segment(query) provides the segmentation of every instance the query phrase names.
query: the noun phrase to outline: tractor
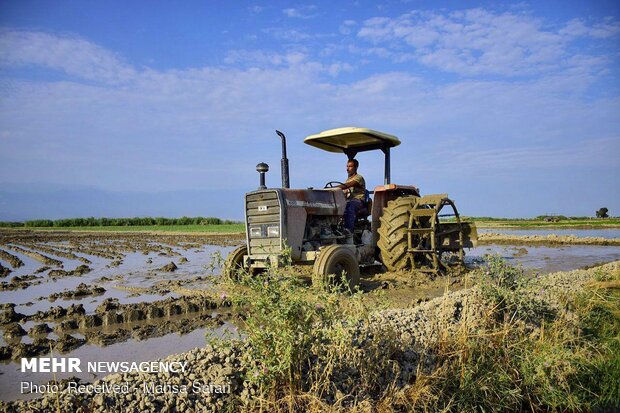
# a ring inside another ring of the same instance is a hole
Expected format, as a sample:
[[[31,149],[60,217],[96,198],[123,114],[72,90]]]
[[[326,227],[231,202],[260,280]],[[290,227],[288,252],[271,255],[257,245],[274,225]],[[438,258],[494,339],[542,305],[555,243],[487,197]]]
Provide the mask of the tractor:
[[[329,152],[345,154],[350,160],[363,151],[380,150],[385,156],[384,183],[367,192],[365,205],[357,215],[353,233],[343,230],[343,216],[347,200],[344,191],[333,187],[343,183],[335,181],[328,182],[322,189],[289,189],[289,162],[286,156],[286,136],[276,130],[281,139],[282,149],[281,172],[282,188],[266,188],[265,175],[269,168],[264,162],[257,165],[260,183],[258,190],[245,194],[245,220],[246,244],[235,249],[227,256],[224,269],[230,275],[236,274],[241,270],[253,273],[288,264],[300,264],[313,265],[313,275],[324,280],[334,280],[334,275],[342,277],[351,289],[360,281],[360,266],[383,265],[388,271],[407,270],[440,273],[456,265],[463,266],[464,248],[475,247],[477,240],[475,224],[462,221],[454,203],[446,194],[421,195],[418,187],[393,184],[390,180],[390,150],[402,142],[395,136],[365,128],[347,127],[325,131],[305,138],[304,143]]]

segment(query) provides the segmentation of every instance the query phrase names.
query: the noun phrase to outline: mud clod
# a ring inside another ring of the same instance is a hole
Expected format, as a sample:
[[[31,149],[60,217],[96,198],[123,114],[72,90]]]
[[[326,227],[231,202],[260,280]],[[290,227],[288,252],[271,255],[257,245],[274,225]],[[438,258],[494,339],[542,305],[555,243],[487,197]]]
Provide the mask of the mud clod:
[[[26,317],[24,314],[18,313],[14,310],[15,304],[5,304],[4,310],[0,315],[0,324],[7,324],[20,321]]]
[[[5,251],[0,249],[0,259],[1,259],[7,262],[14,268],[18,268],[22,266],[24,266],[24,264],[22,260],[16,256]]]
[[[159,318],[163,317],[164,316],[164,312],[161,308],[154,306],[150,306],[147,310],[146,314],[148,319]]]
[[[173,272],[177,270],[178,269],[177,265],[173,262],[171,261],[170,263],[158,269],[158,271],[167,272]]]
[[[40,321],[53,320],[57,320],[62,318],[67,315],[67,309],[60,306],[56,306],[47,311],[38,311],[33,315],[26,317],[29,320]]]
[[[50,346],[53,346],[54,341],[46,338],[37,338],[31,343],[20,343],[12,347],[11,352],[11,358],[14,360],[19,360],[26,357],[33,357],[39,355],[48,353],[50,350]]]
[[[142,320],[146,319],[146,316],[144,312],[140,310],[136,309],[127,309],[122,315],[123,322],[127,323],[128,322],[133,322]]]
[[[94,310],[98,314],[104,314],[110,311],[115,310],[119,308],[119,304],[118,299],[110,298],[109,298],[105,300]]]
[[[7,341],[14,339],[19,338],[25,335],[26,335],[26,331],[23,329],[19,323],[12,323],[8,325],[5,328],[3,336]]]
[[[29,337],[30,336],[42,336],[46,335],[50,332],[52,331],[52,330],[47,323],[40,323],[42,324],[37,324],[31,328],[28,332]]]
[[[75,290],[68,291],[57,293],[52,294],[48,296],[48,300],[54,301],[60,298],[67,299],[73,299],[91,295],[99,295],[105,293],[105,288],[101,287],[90,287],[84,283],[80,283]]]
[[[79,328],[77,321],[73,319],[69,319],[71,320],[66,320],[61,322],[57,324],[54,330],[56,333],[61,333],[65,331],[75,330]]]
[[[88,265],[82,264],[73,270],[69,271],[64,270],[60,269],[51,270],[47,275],[51,278],[56,278],[70,276],[80,276],[90,272],[92,270]]]
[[[1,347],[0,348],[0,360],[6,360],[11,359],[12,355],[12,351],[11,347],[7,346],[3,346]]]
[[[4,278],[8,276],[12,271],[9,268],[5,267],[0,263],[0,278]]]
[[[4,291],[5,290],[9,290],[24,289],[32,285],[41,284],[41,277],[33,275],[26,275],[22,276],[15,276],[8,282],[4,282],[0,283],[0,290]]]
[[[84,339],[80,339],[67,334],[62,334],[56,342],[54,346],[54,349],[62,353],[68,352],[84,344],[87,341]]]
[[[100,326],[104,323],[103,322],[102,318],[98,315],[87,315],[85,316],[79,320],[79,329],[89,329]]]

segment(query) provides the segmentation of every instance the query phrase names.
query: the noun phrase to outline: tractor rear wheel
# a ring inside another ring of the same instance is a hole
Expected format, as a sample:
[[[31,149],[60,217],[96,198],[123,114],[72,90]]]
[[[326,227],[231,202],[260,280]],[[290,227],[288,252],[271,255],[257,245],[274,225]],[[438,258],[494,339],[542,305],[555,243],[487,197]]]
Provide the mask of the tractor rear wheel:
[[[453,201],[448,198],[447,194],[436,194],[419,197],[408,196],[389,201],[383,210],[378,231],[379,239],[377,245],[380,251],[380,258],[389,271],[412,269],[436,274],[450,267],[463,265],[464,247],[470,248],[476,245],[477,238],[475,225],[461,220]],[[448,207],[446,211],[442,211],[444,207]]]
[[[359,282],[360,276],[359,264],[354,252],[350,248],[340,245],[329,245],[321,250],[314,264],[313,269],[315,276],[324,283],[330,285],[339,285],[352,291]],[[345,279],[342,279],[343,275]]]
[[[408,246],[407,232],[411,210],[415,209],[418,203],[419,197],[409,196],[389,201],[380,218],[380,225],[378,229],[379,238],[378,245],[381,255],[381,261],[389,271],[394,271],[412,268],[413,264],[410,261],[410,256],[407,252]]]
[[[246,244],[238,247],[229,253],[225,261],[223,270],[224,274],[229,278],[234,280],[238,280],[242,272],[247,269],[243,266],[243,257],[248,254],[247,248]]]

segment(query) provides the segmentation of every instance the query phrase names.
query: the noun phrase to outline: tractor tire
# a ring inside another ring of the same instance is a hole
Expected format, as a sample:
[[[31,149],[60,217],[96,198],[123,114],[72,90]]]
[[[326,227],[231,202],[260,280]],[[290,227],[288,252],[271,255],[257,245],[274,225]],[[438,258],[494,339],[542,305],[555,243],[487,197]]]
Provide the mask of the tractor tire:
[[[324,284],[341,286],[344,289],[352,292],[359,282],[360,278],[360,273],[359,264],[354,252],[350,248],[340,245],[329,245],[321,250],[314,264],[313,268],[314,276]],[[347,279],[345,284],[341,278],[343,271]]]
[[[408,244],[407,237],[407,230],[409,218],[409,211],[416,209],[420,197],[408,196],[398,198],[389,202],[383,210],[378,231],[379,239],[377,244],[379,248],[381,261],[386,268],[390,271],[395,271],[408,269],[412,268],[413,264],[410,257],[407,253]]]
[[[241,275],[246,269],[243,265],[243,257],[248,254],[247,246],[243,245],[236,248],[228,254],[224,264],[223,274],[229,278],[233,280],[239,280]]]

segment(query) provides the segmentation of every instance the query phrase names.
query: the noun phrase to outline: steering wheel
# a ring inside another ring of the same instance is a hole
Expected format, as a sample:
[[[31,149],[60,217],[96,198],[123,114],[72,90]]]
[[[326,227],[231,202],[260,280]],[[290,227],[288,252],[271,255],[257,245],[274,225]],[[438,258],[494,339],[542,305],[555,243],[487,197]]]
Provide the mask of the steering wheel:
[[[334,184],[340,185],[344,185],[346,188],[349,188],[346,184],[339,181],[329,181],[329,182],[325,184],[324,188],[335,188]]]

